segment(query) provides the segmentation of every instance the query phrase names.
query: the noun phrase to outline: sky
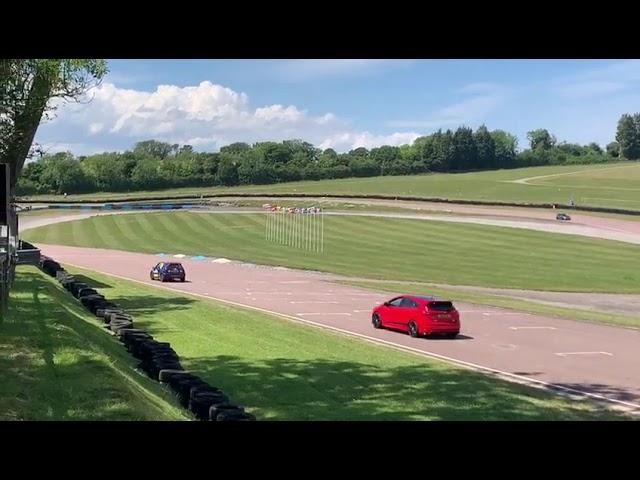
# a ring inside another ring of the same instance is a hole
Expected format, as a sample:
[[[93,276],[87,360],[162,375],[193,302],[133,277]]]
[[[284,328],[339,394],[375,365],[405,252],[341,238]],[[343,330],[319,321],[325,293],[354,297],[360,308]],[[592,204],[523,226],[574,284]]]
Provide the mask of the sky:
[[[419,136],[463,125],[474,128],[484,124],[490,129],[502,129],[517,135],[520,149],[527,147],[526,132],[545,127],[561,141],[584,144],[595,141],[603,147],[614,139],[617,122],[621,114],[640,112],[640,60],[351,60],[345,59],[263,60],[108,60],[109,74],[79,102],[58,104],[55,116],[40,126],[35,140],[49,152],[70,151],[77,155],[130,149],[138,141],[152,139],[193,146],[196,151],[218,151],[220,147],[235,142],[277,141],[298,138],[342,153],[361,146],[369,148],[410,143]]]

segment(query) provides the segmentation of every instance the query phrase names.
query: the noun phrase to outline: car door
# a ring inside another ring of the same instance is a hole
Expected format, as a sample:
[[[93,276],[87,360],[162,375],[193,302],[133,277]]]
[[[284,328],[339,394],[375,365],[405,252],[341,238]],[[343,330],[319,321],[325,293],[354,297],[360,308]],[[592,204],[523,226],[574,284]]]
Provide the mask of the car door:
[[[164,264],[163,262],[159,262],[153,269],[153,273],[156,278],[158,277],[161,270]]]
[[[404,297],[396,297],[388,302],[384,309],[382,317],[385,325],[392,328],[400,328],[401,315],[400,314],[400,304],[403,298]]]
[[[400,303],[402,303],[402,297],[397,297],[390,301],[387,310],[387,314],[386,319],[389,319],[386,323],[390,326],[394,328],[400,328],[402,321],[402,310],[400,307]]]
[[[408,330],[408,325],[410,321],[415,319],[415,315],[417,308],[417,303],[412,300],[408,298],[404,297],[401,301],[398,309],[399,327],[404,330]]]

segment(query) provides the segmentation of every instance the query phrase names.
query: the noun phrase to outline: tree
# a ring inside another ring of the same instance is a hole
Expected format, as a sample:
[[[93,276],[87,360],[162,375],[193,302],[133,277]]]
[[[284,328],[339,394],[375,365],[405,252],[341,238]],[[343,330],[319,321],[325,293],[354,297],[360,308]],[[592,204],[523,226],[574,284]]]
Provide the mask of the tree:
[[[630,160],[635,160],[640,159],[640,113],[633,116],[624,113],[621,117],[618,123],[616,139],[620,147],[620,156]]]
[[[135,144],[133,152],[137,155],[142,156],[147,156],[159,159],[164,159],[173,154],[174,156],[178,151],[179,145],[175,144],[171,144],[154,140],[149,140],[145,141],[142,141]]]
[[[261,142],[254,145],[254,149],[261,153],[261,158],[268,164],[273,164],[271,165],[287,163],[292,159],[292,151],[285,145],[274,142]]]
[[[607,154],[612,157],[616,158],[619,156],[620,150],[620,146],[618,142],[614,141],[607,144],[606,149]]]
[[[78,161],[68,152],[63,153],[58,153],[47,158],[43,162],[43,171],[40,177],[40,181],[47,191],[51,191],[58,194],[67,193],[79,193],[88,190],[91,186]]]
[[[483,169],[497,166],[496,157],[496,145],[494,139],[489,132],[485,125],[481,125],[474,134],[474,138],[477,152],[477,166]]]
[[[246,143],[242,142],[236,142],[229,145],[220,148],[220,153],[224,153],[237,154],[245,152],[252,148]]]
[[[538,129],[527,132],[527,137],[530,142],[530,146],[532,150],[542,149],[543,150],[550,150],[556,143],[556,138],[552,135],[545,129]]]
[[[226,158],[220,162],[216,176],[216,181],[219,185],[230,186],[237,185],[239,180],[238,177],[238,169],[236,163]]]
[[[0,162],[9,164],[11,169],[11,184],[13,188],[25,162],[32,152],[33,139],[43,118],[48,118],[55,108],[53,99],[70,100],[80,100],[89,89],[99,83],[107,72],[106,61],[98,59],[0,59]]]
[[[381,175],[392,173],[397,173],[391,169],[394,164],[400,157],[400,149],[397,147],[385,145],[377,148],[373,148],[369,153],[369,158],[379,166]]]
[[[596,153],[601,154],[603,153],[603,151],[599,144],[595,143],[596,142],[592,142],[588,144],[588,148],[592,150],[592,151]]]
[[[364,147],[359,147],[355,149],[354,149],[349,152],[350,155],[360,157],[368,157],[369,153],[369,151]]]
[[[453,159],[452,170],[465,170],[477,168],[477,149],[474,141],[474,137],[471,128],[465,127],[459,127],[453,135]]]
[[[517,151],[517,143],[518,145],[517,137],[503,130],[495,130],[491,132],[491,136],[494,141],[495,147],[495,156],[496,162],[494,166],[498,168],[506,168],[515,167],[517,163],[517,159],[516,155]]]

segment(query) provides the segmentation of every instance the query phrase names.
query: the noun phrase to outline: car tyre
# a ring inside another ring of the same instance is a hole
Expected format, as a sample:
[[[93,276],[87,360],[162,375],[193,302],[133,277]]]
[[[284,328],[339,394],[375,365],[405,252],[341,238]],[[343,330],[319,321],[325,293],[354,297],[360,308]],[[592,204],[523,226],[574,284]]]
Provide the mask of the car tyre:
[[[411,321],[408,326],[408,332],[411,337],[416,338],[420,335],[419,334],[418,328],[415,322]]]
[[[372,321],[373,327],[377,329],[381,329],[382,327],[382,323],[379,314],[375,313],[374,313],[372,317]]]

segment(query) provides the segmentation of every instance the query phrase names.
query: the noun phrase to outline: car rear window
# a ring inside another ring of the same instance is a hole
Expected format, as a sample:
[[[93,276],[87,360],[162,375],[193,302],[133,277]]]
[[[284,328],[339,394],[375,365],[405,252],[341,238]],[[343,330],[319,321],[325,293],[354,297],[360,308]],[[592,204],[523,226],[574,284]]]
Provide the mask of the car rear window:
[[[449,311],[453,309],[453,305],[452,302],[448,301],[433,301],[428,303],[428,307],[430,310],[441,311]]]
[[[169,264],[167,268],[171,271],[182,271],[183,268],[181,264]]]

